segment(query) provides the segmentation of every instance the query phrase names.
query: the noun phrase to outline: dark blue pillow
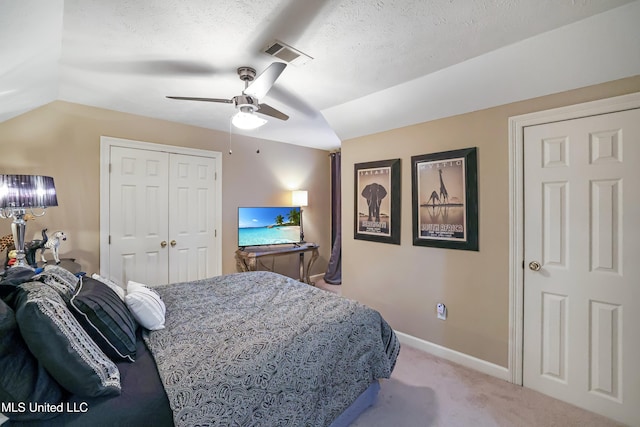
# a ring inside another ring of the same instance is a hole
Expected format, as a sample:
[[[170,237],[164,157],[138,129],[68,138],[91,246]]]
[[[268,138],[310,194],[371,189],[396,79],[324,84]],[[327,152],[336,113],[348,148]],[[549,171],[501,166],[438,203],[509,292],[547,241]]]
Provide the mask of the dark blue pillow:
[[[11,267],[4,272],[0,277],[0,298],[4,299],[8,304],[13,305],[12,301],[16,291],[17,291],[17,286],[25,282],[29,281],[34,277],[35,273],[33,269],[24,267]]]
[[[29,407],[30,402],[42,404],[47,403],[55,405],[61,402],[63,398],[63,393],[60,387],[33,355],[29,351],[19,332],[15,318],[14,311],[0,299],[0,402],[13,406],[11,411],[3,412],[9,419],[23,421],[48,419],[59,414],[52,412],[30,412]],[[2,408],[9,409],[6,405]]]
[[[0,283],[3,285],[9,285],[16,286],[22,283],[29,281],[35,275],[35,271],[33,269],[25,267],[11,267],[4,272],[1,277]]]
[[[69,308],[80,324],[105,354],[115,361],[125,361],[134,362],[136,354],[136,324],[129,310],[126,305],[113,290],[103,283],[91,278],[83,277],[77,287],[69,302]]]

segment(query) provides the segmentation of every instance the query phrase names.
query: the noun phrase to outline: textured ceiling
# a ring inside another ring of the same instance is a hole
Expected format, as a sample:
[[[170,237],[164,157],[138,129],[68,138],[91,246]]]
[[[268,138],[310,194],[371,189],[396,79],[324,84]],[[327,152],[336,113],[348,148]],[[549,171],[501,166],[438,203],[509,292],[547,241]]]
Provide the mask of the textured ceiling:
[[[622,0],[377,0],[152,0],[0,0],[0,121],[57,99],[168,120],[229,132],[229,119],[235,112],[233,105],[165,99],[166,95],[225,98],[240,94],[244,86],[235,73],[239,66],[251,66],[260,71],[276,60],[260,51],[276,38],[314,58],[302,66],[289,65],[263,101],[292,116],[286,123],[271,118],[267,125],[246,135],[326,149],[339,147],[340,140],[451,114],[517,100],[512,98],[541,95],[556,88],[547,76],[544,85],[529,94],[501,84],[501,77],[490,92],[481,79],[466,90],[469,95],[461,102],[455,95],[458,86],[474,84],[468,76],[500,74],[487,62],[494,58],[513,64],[528,42],[534,53],[538,48],[531,40],[549,43],[544,37],[559,28],[586,20],[584,32],[590,31],[588,18],[627,4],[628,12],[640,16],[638,1]],[[586,79],[586,83],[632,75],[636,61],[620,69]],[[437,95],[452,101],[436,104]],[[558,86],[561,91],[571,88],[566,84]],[[468,98],[477,91],[478,101]],[[461,72],[459,81],[451,77]],[[636,45],[640,35],[635,29]]]

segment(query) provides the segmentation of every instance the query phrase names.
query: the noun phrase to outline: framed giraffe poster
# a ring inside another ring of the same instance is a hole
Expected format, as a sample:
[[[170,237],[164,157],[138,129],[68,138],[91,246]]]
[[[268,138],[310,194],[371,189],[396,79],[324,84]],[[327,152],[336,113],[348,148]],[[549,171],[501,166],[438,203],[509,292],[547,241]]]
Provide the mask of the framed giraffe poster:
[[[395,159],[355,164],[354,171],[355,192],[354,209],[354,238],[384,243],[400,244],[400,159]]]
[[[417,246],[428,246],[444,248],[478,251],[478,204],[477,181],[477,148],[469,148],[423,155],[412,156],[412,195],[413,217],[413,244]]]

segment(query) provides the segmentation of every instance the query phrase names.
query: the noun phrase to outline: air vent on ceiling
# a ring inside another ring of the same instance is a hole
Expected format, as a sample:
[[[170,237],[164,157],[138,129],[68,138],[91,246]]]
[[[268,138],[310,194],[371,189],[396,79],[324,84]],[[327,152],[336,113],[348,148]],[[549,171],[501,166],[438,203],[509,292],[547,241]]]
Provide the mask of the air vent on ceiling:
[[[264,53],[278,58],[284,61],[293,65],[302,65],[308,62],[313,58],[294,48],[278,40],[274,40],[264,49]]]

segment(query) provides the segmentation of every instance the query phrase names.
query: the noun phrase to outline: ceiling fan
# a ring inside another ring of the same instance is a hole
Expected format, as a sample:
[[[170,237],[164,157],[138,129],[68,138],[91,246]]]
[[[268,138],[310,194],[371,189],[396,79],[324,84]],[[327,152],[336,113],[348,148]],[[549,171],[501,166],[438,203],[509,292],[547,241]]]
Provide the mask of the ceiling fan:
[[[237,72],[240,79],[245,82],[245,88],[240,95],[235,96],[230,99],[190,97],[166,96],[170,99],[213,102],[234,104],[238,112],[232,119],[232,123],[237,127],[243,129],[254,129],[266,123],[267,121],[255,115],[255,112],[282,120],[287,120],[289,116],[274,108],[264,103],[258,101],[266,95],[287,65],[284,63],[274,62],[256,77],[256,69],[246,66],[238,68]]]

